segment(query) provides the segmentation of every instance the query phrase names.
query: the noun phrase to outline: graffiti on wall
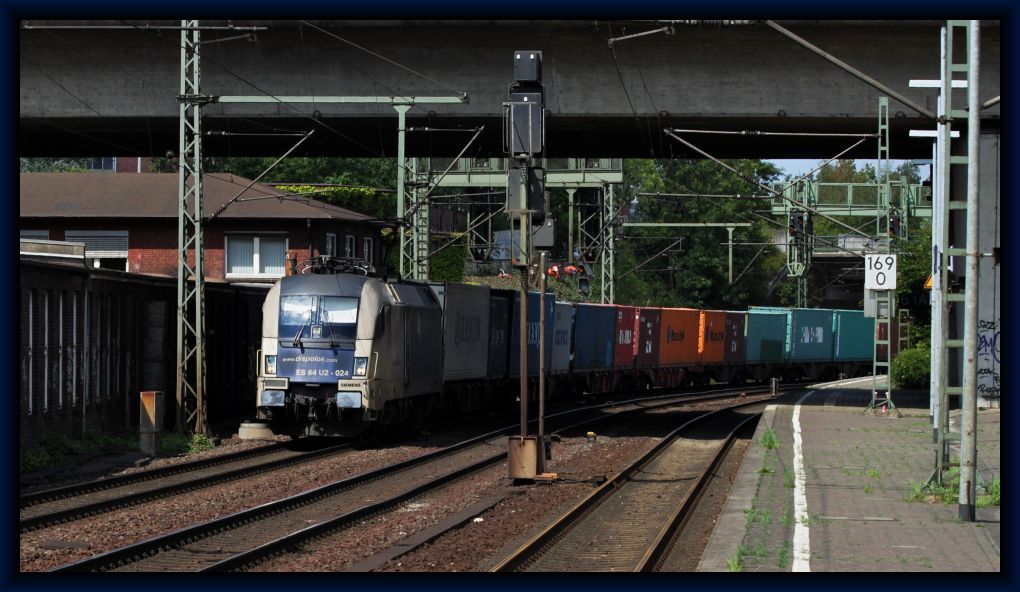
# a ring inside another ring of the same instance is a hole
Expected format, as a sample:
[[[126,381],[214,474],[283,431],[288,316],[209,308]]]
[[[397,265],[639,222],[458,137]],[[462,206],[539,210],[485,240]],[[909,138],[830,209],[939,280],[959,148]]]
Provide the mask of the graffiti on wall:
[[[999,372],[1001,335],[998,321],[979,320],[978,324],[977,373],[977,391],[980,398],[996,399],[1000,398],[1000,376]]]

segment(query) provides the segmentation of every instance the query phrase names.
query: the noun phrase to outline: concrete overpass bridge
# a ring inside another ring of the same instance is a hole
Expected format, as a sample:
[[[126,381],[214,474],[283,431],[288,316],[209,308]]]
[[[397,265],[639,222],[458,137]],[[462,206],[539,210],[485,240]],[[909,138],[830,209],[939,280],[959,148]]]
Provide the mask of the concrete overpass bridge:
[[[365,95],[431,96],[467,93],[468,104],[414,106],[408,114],[411,126],[447,129],[486,127],[470,157],[501,156],[502,107],[512,75],[512,50],[543,50],[549,157],[695,157],[693,153],[661,132],[667,127],[731,130],[875,133],[879,91],[766,26],[750,20],[746,26],[675,26],[670,34],[660,32],[616,41],[611,49],[607,40],[661,28],[653,21],[233,21],[233,25],[267,27],[250,41],[229,30],[203,33],[202,92],[211,95]],[[163,155],[178,148],[179,32],[153,28],[178,26],[179,21],[24,21],[20,36],[20,155],[29,156]],[[326,104],[211,104],[205,106],[206,155],[279,155],[293,144],[294,137],[265,134],[318,129],[303,154],[363,156],[395,156],[397,117],[390,105]],[[939,21],[778,21],[784,27],[934,112],[937,89],[907,87],[910,79],[936,79],[939,75]],[[696,143],[721,157],[826,158],[849,146],[848,138],[698,135]],[[935,124],[898,101],[890,100],[892,158],[930,158],[932,139],[907,137],[909,128],[933,128]],[[982,101],[999,95],[1000,26],[990,21],[982,30]],[[450,132],[409,133],[409,156],[454,156],[470,135]],[[984,110],[985,130],[999,128],[999,106]],[[875,142],[866,142],[846,157],[875,158]]]

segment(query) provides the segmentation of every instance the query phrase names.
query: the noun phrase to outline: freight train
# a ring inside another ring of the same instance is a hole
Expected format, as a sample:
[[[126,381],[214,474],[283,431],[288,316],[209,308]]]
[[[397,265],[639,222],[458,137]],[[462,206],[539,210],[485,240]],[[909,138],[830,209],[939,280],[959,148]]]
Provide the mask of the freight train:
[[[373,277],[360,273],[310,273],[282,278],[270,289],[263,306],[263,326],[256,399],[258,419],[269,420],[275,432],[310,435],[354,435],[372,425],[401,424],[437,413],[449,413],[514,402],[520,378],[519,292],[465,284],[394,281]],[[745,312],[556,302],[550,293],[545,299],[545,365],[548,396],[726,382],[855,376],[870,372],[875,322],[860,311],[754,307]],[[527,295],[527,373],[534,384],[539,372],[540,294],[532,292]]]

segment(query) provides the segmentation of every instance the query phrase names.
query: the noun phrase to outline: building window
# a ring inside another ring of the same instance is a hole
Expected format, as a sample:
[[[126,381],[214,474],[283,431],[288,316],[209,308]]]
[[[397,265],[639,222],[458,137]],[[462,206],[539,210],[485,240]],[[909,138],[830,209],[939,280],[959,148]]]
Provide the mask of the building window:
[[[369,263],[374,265],[374,243],[373,238],[369,237],[365,237],[363,240],[363,259]]]
[[[100,158],[93,158],[89,160],[88,169],[93,172],[116,172],[116,158],[112,157],[104,157]]]
[[[345,257],[356,257],[356,240],[355,236],[351,235],[346,235],[345,240]]]
[[[288,239],[284,236],[261,236],[227,235],[226,240],[226,261],[225,268],[227,277],[259,277],[274,278],[283,277],[288,247]]]
[[[337,238],[336,234],[332,233],[326,233],[326,254],[330,256],[337,256]]]
[[[128,231],[112,230],[67,230],[65,234],[65,242],[72,242],[85,243],[85,257],[93,259],[93,267],[124,271],[129,271],[128,262],[128,252],[129,238]]]
[[[21,229],[23,230],[19,230],[19,234],[20,238],[24,239],[43,240],[49,240],[49,230],[25,230]]]

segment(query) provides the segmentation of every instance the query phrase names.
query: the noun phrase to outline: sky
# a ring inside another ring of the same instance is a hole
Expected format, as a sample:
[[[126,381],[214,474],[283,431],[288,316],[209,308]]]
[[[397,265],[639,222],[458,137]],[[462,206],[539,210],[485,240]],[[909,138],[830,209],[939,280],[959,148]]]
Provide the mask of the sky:
[[[767,161],[775,164],[789,174],[796,177],[806,174],[825,161],[827,159],[773,159]],[[856,159],[855,163],[858,170],[863,169],[865,165],[877,166],[877,160],[873,159]],[[919,163],[924,162],[925,166],[920,166],[918,171],[923,182],[928,176],[928,169],[927,165],[928,161],[915,160],[912,162]],[[890,159],[890,168],[898,167],[905,161],[901,160]]]

